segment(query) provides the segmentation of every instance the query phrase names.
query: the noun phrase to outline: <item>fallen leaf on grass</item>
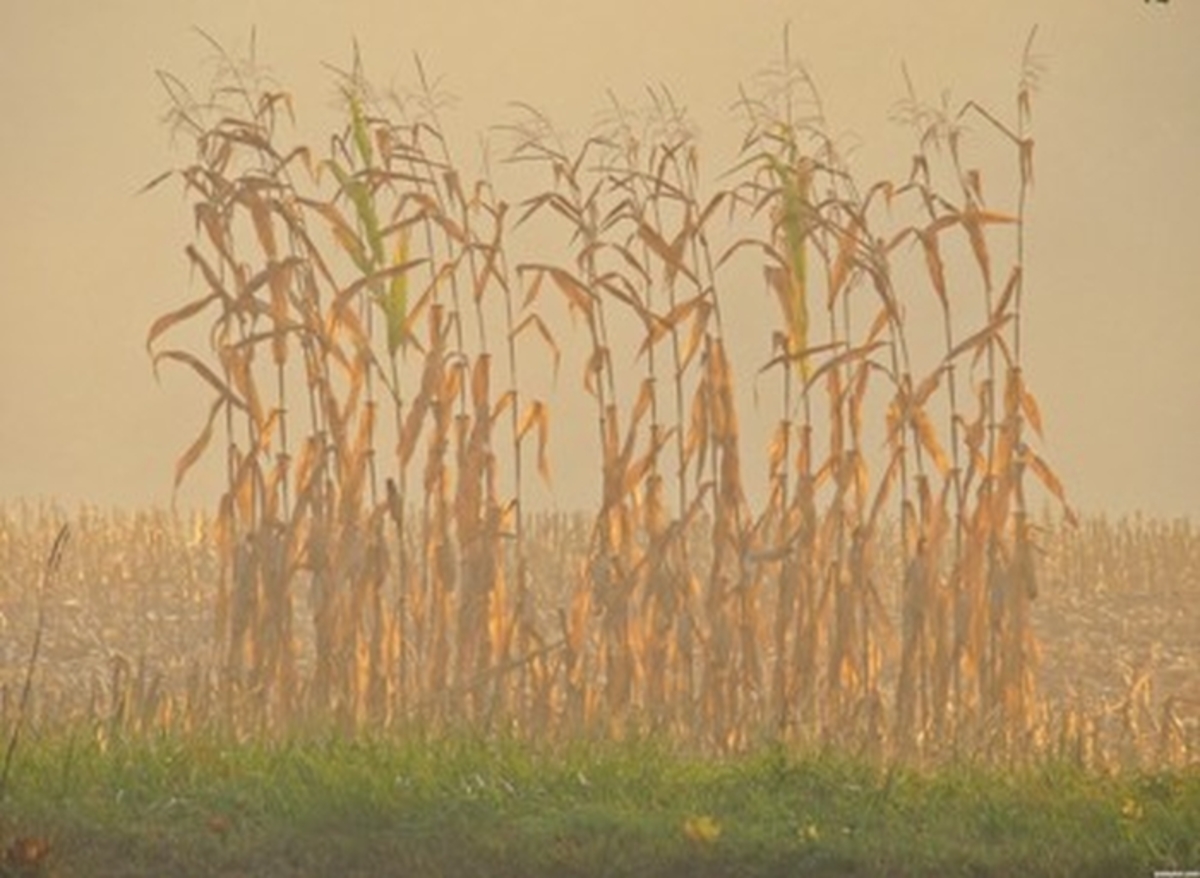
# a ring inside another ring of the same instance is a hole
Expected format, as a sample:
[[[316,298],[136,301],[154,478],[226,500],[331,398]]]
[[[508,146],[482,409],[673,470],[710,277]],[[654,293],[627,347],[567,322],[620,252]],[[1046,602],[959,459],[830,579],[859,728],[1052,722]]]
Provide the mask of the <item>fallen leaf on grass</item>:
[[[721,832],[721,827],[712,817],[704,815],[690,817],[686,819],[683,825],[683,833],[693,842],[701,844],[714,842],[719,836]]]
[[[34,875],[50,854],[50,844],[47,838],[35,836],[23,836],[15,839],[10,843],[5,851],[4,859],[6,868],[19,875]]]

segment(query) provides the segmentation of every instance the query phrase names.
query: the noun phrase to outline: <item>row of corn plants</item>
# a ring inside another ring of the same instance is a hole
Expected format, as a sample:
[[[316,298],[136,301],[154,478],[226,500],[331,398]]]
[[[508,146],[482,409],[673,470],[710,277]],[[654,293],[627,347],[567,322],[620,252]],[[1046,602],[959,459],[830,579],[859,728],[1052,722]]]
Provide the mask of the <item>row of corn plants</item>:
[[[827,126],[815,87],[788,51],[737,104],[745,133],[742,151],[714,188],[686,113],[662,90],[643,113],[615,104],[606,124],[573,148],[534,110],[505,128],[511,162],[545,174],[546,188],[513,204],[460,168],[443,131],[440,97],[421,74],[417,100],[390,102],[371,87],[359,62],[335,76],[347,122],[322,151],[287,141],[293,98],[219,50],[225,75],[202,100],[165,72],[174,126],[195,144],[192,164],[154,180],[181,179],[197,229],[185,255],[202,280],[201,294],[154,322],[146,340],[156,368],[170,362],[189,368],[213,393],[202,431],[177,461],[177,484],[211,447],[223,454],[227,482],[215,518],[222,573],[214,612],[223,652],[219,693],[230,720],[246,730],[273,730],[305,718],[334,716],[341,725],[502,726],[536,738],[653,730],[719,749],[737,749],[763,737],[838,742],[875,752],[1014,751],[1027,744],[1038,715],[1031,620],[1037,540],[1026,493],[1035,480],[1067,509],[1061,483],[1034,447],[1042,416],[1024,375],[1021,338],[1027,201],[1034,180],[1031,105],[1039,68],[1029,37],[1011,122],[972,101],[957,109],[924,104],[911,86],[899,112],[916,134],[908,178],[860,185]],[[580,383],[595,409],[597,501],[582,557],[553,595],[530,581],[529,469],[549,478],[550,401],[525,392],[522,371],[558,362],[584,338]],[[779,323],[739,380],[730,350],[727,310],[742,271],[779,305]],[[762,454],[737,417],[748,380],[776,387],[778,415]],[[983,142],[1012,156],[1011,194],[991,201],[973,159]],[[927,365],[907,313],[920,296],[937,303],[942,348]],[[514,260],[509,239],[545,225],[570,234],[566,251]],[[769,490],[757,508],[749,501],[742,466],[765,460]],[[874,556],[892,521],[901,559],[891,570]],[[198,322],[208,329],[200,344],[167,347],[165,339]],[[565,306],[577,334],[554,317]]]

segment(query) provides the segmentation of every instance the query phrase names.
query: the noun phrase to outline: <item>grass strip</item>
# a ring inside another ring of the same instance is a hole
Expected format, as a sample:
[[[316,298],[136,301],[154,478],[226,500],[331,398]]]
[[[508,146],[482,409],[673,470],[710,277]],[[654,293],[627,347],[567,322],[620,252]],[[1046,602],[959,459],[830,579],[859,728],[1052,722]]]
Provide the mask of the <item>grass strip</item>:
[[[718,760],[682,755],[657,742],[576,744],[550,752],[504,740],[403,738],[348,741],[333,736],[238,744],[215,738],[168,738],[106,743],[67,736],[27,742],[4,813],[4,841],[10,856],[19,839],[42,839],[50,851],[30,874],[116,876],[159,875],[494,875],[498,876],[1049,875],[1151,874],[1154,870],[1195,868],[1200,862],[1200,771],[1106,776],[1051,763],[1009,771],[950,765],[929,771],[880,768],[834,754],[799,755],[768,747],[750,756]]]

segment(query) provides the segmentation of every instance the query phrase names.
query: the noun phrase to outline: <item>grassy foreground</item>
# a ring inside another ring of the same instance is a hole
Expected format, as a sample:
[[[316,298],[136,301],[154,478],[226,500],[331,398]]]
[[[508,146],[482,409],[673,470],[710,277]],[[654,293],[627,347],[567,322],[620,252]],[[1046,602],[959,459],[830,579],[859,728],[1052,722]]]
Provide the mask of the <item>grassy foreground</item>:
[[[18,757],[3,814],[4,874],[117,876],[154,875],[468,875],[535,876],[1151,875],[1156,870],[1200,868],[1200,771],[1160,775],[1099,776],[1058,764],[1008,771],[963,766],[927,771],[877,768],[833,755],[797,756],[772,747],[738,759],[715,760],[684,756],[654,743],[579,745],[552,754],[509,742],[410,738],[353,742],[331,737],[271,744],[171,738],[102,744],[83,734],[28,741]]]

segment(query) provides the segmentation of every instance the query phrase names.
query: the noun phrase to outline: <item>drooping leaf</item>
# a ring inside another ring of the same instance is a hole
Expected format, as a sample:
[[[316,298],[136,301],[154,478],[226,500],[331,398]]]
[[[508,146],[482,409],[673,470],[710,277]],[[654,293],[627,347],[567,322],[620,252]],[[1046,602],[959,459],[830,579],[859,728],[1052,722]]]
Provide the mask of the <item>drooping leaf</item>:
[[[149,331],[146,342],[146,348],[149,353],[155,339],[176,324],[184,321],[205,308],[212,302],[221,298],[221,293],[213,292],[206,296],[188,303],[182,307],[160,317],[154,322]]]
[[[218,397],[212,404],[204,427],[199,435],[178,459],[175,466],[174,487],[177,490],[188,472],[200,458],[207,447],[212,437],[213,427],[217,415],[226,400]]]
[[[548,485],[552,481],[547,457],[549,426],[549,413],[545,403],[539,400],[534,400],[528,406],[518,426],[516,442],[520,442],[532,427],[536,425],[538,433],[537,465],[539,474]]]
[[[557,382],[561,359],[561,351],[552,334],[542,319],[540,315],[535,312],[531,312],[513,328],[510,334],[511,338],[515,339],[525,331],[530,328],[537,332],[552,352],[554,361],[553,374],[554,381]]]

